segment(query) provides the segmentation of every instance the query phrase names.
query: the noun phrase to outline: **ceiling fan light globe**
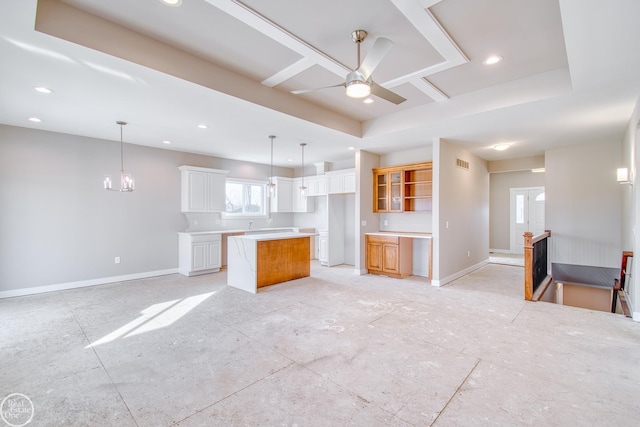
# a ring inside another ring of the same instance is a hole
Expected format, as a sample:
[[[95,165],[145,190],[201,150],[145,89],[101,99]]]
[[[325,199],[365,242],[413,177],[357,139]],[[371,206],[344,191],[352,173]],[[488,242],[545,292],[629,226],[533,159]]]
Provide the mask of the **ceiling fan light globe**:
[[[363,98],[368,96],[371,94],[371,90],[370,86],[367,82],[361,81],[351,81],[346,84],[346,95],[352,98]]]

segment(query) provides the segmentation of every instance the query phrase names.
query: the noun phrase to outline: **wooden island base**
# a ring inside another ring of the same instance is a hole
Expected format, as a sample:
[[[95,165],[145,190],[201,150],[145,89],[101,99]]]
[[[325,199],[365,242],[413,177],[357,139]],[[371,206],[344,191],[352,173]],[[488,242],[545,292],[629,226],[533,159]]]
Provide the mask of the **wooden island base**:
[[[258,288],[310,276],[310,237],[316,235],[311,233],[292,233],[259,234],[228,237],[227,258],[228,265],[227,272],[227,282],[229,286],[235,287],[249,292],[256,293]]]
[[[310,276],[310,261],[309,257],[310,245],[310,237],[302,237],[293,239],[257,241],[257,286],[258,288],[304,277]]]

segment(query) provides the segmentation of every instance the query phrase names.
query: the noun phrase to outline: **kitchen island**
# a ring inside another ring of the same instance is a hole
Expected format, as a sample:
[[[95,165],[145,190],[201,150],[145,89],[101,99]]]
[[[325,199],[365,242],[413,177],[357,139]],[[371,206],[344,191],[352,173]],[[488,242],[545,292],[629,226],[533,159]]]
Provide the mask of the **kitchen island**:
[[[256,293],[258,288],[304,277],[310,276],[310,238],[316,235],[312,233],[284,232],[286,233],[275,233],[253,234],[228,237],[227,254],[227,285],[250,292]]]

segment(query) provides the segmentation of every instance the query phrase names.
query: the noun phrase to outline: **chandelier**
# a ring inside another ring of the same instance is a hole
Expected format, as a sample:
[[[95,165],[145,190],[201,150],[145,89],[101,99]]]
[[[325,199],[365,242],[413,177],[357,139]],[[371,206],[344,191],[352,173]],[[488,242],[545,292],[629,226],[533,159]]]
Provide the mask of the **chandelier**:
[[[135,190],[135,184],[133,176],[129,174],[125,173],[124,167],[123,152],[123,126],[127,125],[127,122],[121,121],[116,122],[120,127],[120,134],[121,168],[120,173],[120,189],[112,189],[112,180],[111,175],[105,175],[103,182],[104,189],[108,191],[131,192]]]

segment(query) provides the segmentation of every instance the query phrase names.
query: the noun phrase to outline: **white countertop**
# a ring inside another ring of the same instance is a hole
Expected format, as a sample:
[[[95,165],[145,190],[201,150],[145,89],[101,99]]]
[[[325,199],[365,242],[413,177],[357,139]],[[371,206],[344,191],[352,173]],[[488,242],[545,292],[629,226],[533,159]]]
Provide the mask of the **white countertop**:
[[[281,233],[285,231],[294,232],[297,230],[307,230],[312,227],[275,227],[273,228],[267,228],[245,229],[232,229],[214,230],[183,232],[178,232],[178,234],[183,234],[196,236],[196,235],[219,234],[234,234],[239,233],[252,234],[256,234],[274,232],[280,232]]]
[[[432,233],[427,233],[405,232],[391,232],[381,231],[379,232],[369,232],[364,234],[367,235],[387,236],[400,237],[405,237],[425,239],[432,239]]]
[[[295,238],[308,237],[312,237],[317,235],[317,233],[286,232],[281,232],[277,233],[262,233],[241,235],[237,236],[233,236],[233,238],[238,239],[258,241],[275,240],[288,239]]]

